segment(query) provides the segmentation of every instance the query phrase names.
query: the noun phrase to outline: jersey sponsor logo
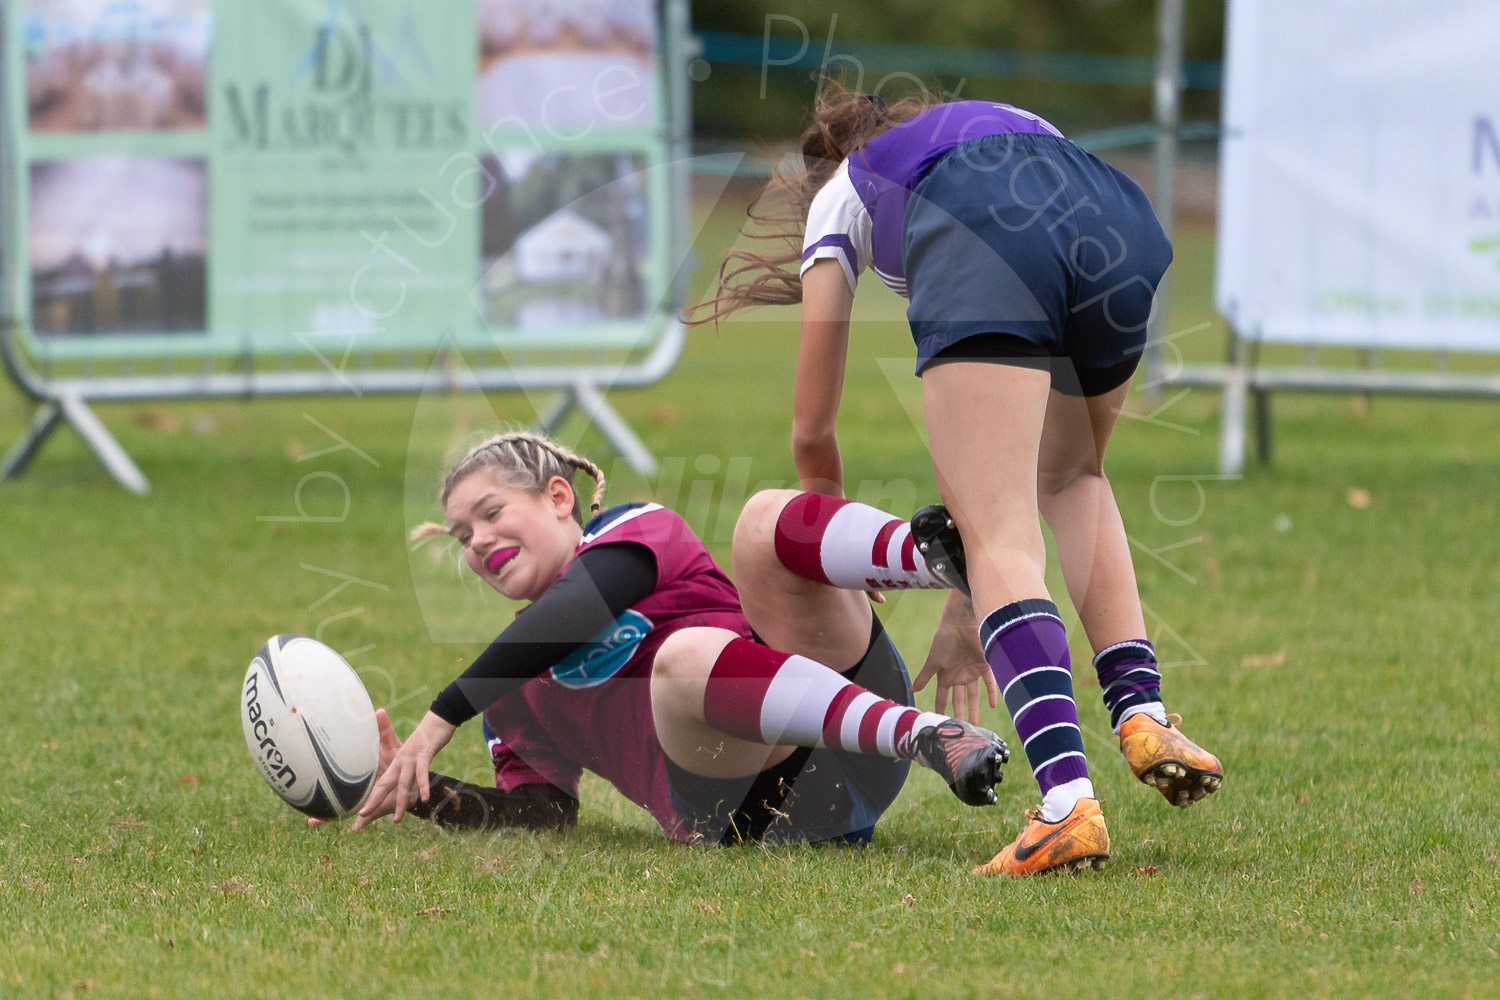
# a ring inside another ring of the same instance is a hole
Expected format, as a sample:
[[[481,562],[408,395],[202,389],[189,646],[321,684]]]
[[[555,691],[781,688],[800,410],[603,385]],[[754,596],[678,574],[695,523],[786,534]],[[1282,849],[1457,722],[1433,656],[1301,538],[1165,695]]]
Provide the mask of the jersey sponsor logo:
[[[624,668],[654,625],[649,619],[632,609],[627,609],[605,630],[570,656],[552,668],[551,675],[557,682],[569,688],[582,689],[599,685],[609,680]]]

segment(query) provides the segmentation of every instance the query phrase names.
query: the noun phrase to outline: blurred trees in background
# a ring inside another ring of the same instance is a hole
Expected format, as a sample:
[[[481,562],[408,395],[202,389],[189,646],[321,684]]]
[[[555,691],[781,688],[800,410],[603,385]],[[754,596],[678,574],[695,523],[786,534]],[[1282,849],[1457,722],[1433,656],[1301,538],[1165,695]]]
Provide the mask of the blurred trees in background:
[[[696,0],[691,13],[695,32],[730,32],[763,40],[769,24],[772,40],[799,47],[806,27],[809,59],[820,60],[833,33],[831,53],[838,56],[846,45],[879,44],[880,59],[865,57],[864,89],[871,90],[890,72],[914,69],[892,45],[950,47],[959,50],[1019,50],[1023,52],[1155,58],[1157,0],[980,0],[968,3],[933,4],[930,0]],[[694,85],[694,131],[701,138],[775,142],[794,137],[807,121],[815,88],[816,67],[771,66],[762,77],[762,67],[710,61],[708,77]],[[1019,78],[1043,76],[1041,59],[1031,67],[1024,58],[1014,79],[978,78],[958,72],[931,72],[932,60],[943,70],[941,53],[924,52],[926,63],[916,74],[929,86],[968,98],[1004,100],[1040,113],[1068,133],[1147,121],[1151,118],[1151,85],[1128,85]],[[1185,57],[1215,61],[1222,56],[1224,0],[1186,0]],[[1219,96],[1217,89],[1186,90],[1183,121],[1217,120]],[[838,62],[850,84],[858,83],[853,64]],[[887,97],[903,85],[898,76],[881,87]],[[1066,66],[1050,58],[1044,63],[1054,72]]]

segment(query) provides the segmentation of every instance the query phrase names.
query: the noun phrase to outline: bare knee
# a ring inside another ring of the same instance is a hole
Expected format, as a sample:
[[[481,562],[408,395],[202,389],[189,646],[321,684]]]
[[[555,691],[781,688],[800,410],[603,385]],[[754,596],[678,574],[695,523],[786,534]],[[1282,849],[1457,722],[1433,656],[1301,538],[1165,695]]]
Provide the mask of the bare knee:
[[[704,697],[708,679],[719,656],[736,634],[728,630],[709,627],[690,627],[674,632],[664,640],[654,659],[650,683],[650,692],[654,715],[660,729],[674,720],[702,721]]]
[[[786,489],[761,490],[748,499],[737,521],[732,544],[732,558],[736,579],[740,577],[742,567],[749,567],[762,560],[769,558],[774,561],[776,527],[781,514],[791,500],[799,495],[800,491]]]
[[[705,681],[722,651],[737,635],[729,630],[709,627],[689,627],[674,632],[665,639],[659,648],[653,661],[652,678],[675,682]]]
[[[1108,489],[1108,483],[1100,463],[1093,461],[1086,461],[1053,468],[1041,468],[1038,472],[1038,505],[1045,517],[1046,510],[1060,497],[1081,488],[1093,490],[1101,488]]]

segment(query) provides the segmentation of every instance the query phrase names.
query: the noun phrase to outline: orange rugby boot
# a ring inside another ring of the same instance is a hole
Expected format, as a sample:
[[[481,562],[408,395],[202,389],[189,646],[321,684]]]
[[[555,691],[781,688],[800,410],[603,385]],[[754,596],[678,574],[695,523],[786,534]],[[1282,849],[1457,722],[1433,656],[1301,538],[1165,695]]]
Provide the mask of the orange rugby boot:
[[[1069,815],[1055,824],[1042,821],[1039,810],[1026,809],[1027,824],[1017,839],[987,863],[974,868],[975,874],[998,875],[1032,875],[1066,867],[1077,872],[1088,867],[1102,869],[1110,853],[1110,840],[1098,800],[1092,797],[1079,800]]]
[[[1184,736],[1171,720],[1181,721],[1180,715],[1168,715],[1169,723],[1164,726],[1140,711],[1122,723],[1119,734],[1121,750],[1133,772],[1142,783],[1155,786],[1173,805],[1184,808],[1218,790],[1223,780],[1223,771],[1219,760]]]

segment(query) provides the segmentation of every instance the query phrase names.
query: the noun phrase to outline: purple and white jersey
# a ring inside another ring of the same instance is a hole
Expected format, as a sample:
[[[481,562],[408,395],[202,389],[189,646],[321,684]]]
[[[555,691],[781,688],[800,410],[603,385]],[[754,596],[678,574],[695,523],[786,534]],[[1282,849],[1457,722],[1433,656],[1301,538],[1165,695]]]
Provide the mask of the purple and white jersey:
[[[838,260],[853,291],[859,274],[868,266],[896,293],[908,297],[902,258],[902,227],[909,194],[938,161],[962,143],[982,136],[1006,133],[1048,133],[1062,138],[1062,132],[1038,116],[1004,103],[965,101],[931,107],[875,137],[841,163],[810,205],[800,268],[803,273],[818,259]]]

